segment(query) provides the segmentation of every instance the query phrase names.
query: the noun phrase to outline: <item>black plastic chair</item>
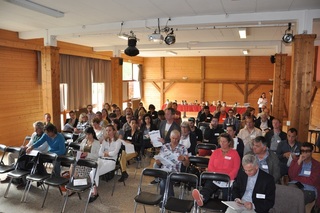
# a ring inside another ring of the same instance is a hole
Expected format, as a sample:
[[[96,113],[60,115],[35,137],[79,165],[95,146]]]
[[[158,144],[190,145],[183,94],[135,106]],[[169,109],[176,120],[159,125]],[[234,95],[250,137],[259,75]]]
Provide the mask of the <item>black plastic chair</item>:
[[[216,198],[210,198],[208,202],[204,203],[204,205],[200,207],[198,207],[201,213],[201,209],[206,209],[217,212],[225,212],[227,208],[227,206],[221,202],[222,200],[226,201],[227,200],[230,200],[230,178],[228,175],[219,173],[209,172],[203,172],[200,176],[200,186],[206,181],[216,181],[223,182],[227,183],[227,199],[226,200],[222,199]]]
[[[162,205],[164,196],[157,193],[153,193],[146,191],[142,190],[144,189],[142,185],[143,180],[144,176],[154,177],[155,178],[166,179],[168,175],[169,174],[165,171],[158,169],[149,168],[145,168],[142,172],[141,174],[140,181],[139,185],[138,190],[137,196],[134,198],[135,202],[134,212],[136,212],[137,206],[138,204],[142,204],[144,209],[144,212],[146,212],[145,205],[150,205],[154,206],[159,205],[162,200]]]
[[[61,195],[63,195],[62,190],[61,192],[60,186],[62,186],[66,185],[69,181],[69,179],[64,177],[58,176],[52,176],[44,180],[43,183],[48,186],[47,187],[44,198],[42,204],[41,208],[43,208],[46,200],[49,189],[50,186],[54,187],[58,187],[59,190]],[[75,161],[74,157],[60,156],[58,156],[57,161],[59,161],[61,166],[69,168],[71,165],[75,163]]]
[[[8,147],[2,144],[0,144],[0,152],[2,152],[2,154],[0,164],[0,174],[3,174],[11,171],[15,169],[15,164],[11,165],[5,164],[3,160],[5,155],[9,153],[18,153],[22,150],[21,149],[20,147]]]
[[[24,159],[24,155],[22,155],[23,151],[21,148],[17,147],[11,147],[11,148],[16,150],[17,152],[20,148],[19,155],[17,162],[16,162],[14,170],[11,171],[7,173],[7,177],[11,179],[10,180],[8,184],[7,188],[5,192],[4,197],[7,198],[7,195],[9,191],[13,179],[21,179],[25,177],[29,174],[33,174],[34,172],[33,165],[31,171],[27,170],[19,169],[19,162],[20,162],[26,159]],[[34,160],[29,163],[35,164],[37,156],[36,156]],[[8,146],[7,149],[9,148]]]
[[[98,164],[94,161],[85,159],[79,159],[75,164],[71,175],[69,183],[66,185],[66,189],[69,191],[74,192],[79,194],[88,190],[89,190],[89,192],[84,212],[86,212],[88,205],[91,193],[93,191],[94,185],[95,184],[94,181],[96,174]],[[74,180],[73,176],[75,171],[75,167],[78,165],[79,166],[83,166],[88,167],[95,170],[93,178],[93,181],[87,182],[87,184],[85,185],[74,185]],[[66,210],[65,209],[67,203],[68,197],[68,193],[65,194],[65,200],[62,209],[62,213]]]
[[[54,168],[56,162],[57,156],[57,154],[53,153],[43,153],[39,152],[37,158],[37,163],[34,164],[34,168],[33,169],[34,173],[30,174],[26,176],[27,183],[23,194],[21,200],[21,202],[26,202],[27,198],[32,182],[36,182],[40,184],[41,185],[43,184],[44,180],[52,176],[52,173],[47,173],[46,169],[43,174],[41,174],[37,173],[36,169],[39,164],[41,164],[48,163],[53,165],[52,169],[53,168]]]
[[[209,162],[209,158],[201,156],[190,156],[189,159],[190,164],[191,164],[201,169],[204,169],[208,167]]]
[[[166,184],[165,195],[164,193],[165,199],[164,197],[165,204],[163,208],[162,207],[162,212],[165,212],[166,210],[170,211],[181,212],[190,212],[193,208],[197,209],[197,205],[195,200],[193,200],[183,199],[183,196],[179,196],[179,198],[175,197],[168,197],[170,182],[178,182],[183,183],[186,185],[193,185],[197,187],[198,185],[198,178],[195,174],[184,173],[180,172],[182,173],[171,173],[168,178]]]

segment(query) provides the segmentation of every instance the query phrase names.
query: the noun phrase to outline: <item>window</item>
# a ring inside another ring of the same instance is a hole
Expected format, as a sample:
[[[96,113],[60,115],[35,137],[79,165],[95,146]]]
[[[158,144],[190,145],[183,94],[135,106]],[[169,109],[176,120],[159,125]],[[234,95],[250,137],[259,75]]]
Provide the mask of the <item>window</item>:
[[[140,69],[139,64],[134,64],[126,62],[124,62],[123,65],[123,88],[124,90],[123,95],[123,100],[126,101],[133,99],[139,99],[141,98],[140,77]]]
[[[104,99],[105,95],[104,93],[105,89],[105,84],[103,83],[92,83],[92,100],[93,110],[94,112],[99,111],[101,110],[103,105],[105,101]]]
[[[67,99],[68,85],[65,83],[60,83],[60,106],[61,112],[67,109],[67,105],[68,97]]]
[[[122,72],[123,76],[122,74],[123,81],[129,81],[133,79],[133,70],[132,63],[124,62],[123,61]]]

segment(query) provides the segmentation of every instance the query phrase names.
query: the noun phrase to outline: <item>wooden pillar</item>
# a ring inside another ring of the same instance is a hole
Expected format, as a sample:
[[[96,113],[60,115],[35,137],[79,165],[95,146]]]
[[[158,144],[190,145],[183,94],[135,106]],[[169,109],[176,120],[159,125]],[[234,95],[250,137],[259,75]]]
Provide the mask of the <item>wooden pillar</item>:
[[[43,113],[50,113],[52,117],[51,122],[56,126],[59,131],[61,130],[61,117],[60,94],[60,66],[59,47],[46,46],[41,48],[41,55],[42,73],[41,71],[42,77],[42,86],[43,108]]]
[[[205,67],[206,59],[205,57],[201,57],[201,78],[200,93],[200,98],[199,103],[201,103],[205,101],[205,81],[204,83],[205,77]]]
[[[283,123],[283,113],[285,101],[285,90],[286,70],[286,64],[287,54],[277,54],[275,55],[276,61],[274,65],[273,86],[273,96],[272,115],[277,118]]]
[[[122,58],[118,57],[112,57],[111,60],[111,76],[112,100],[112,104],[115,104],[121,108],[122,107],[123,99],[123,89],[122,70]]]
[[[244,103],[248,103],[248,97],[249,93],[248,90],[249,86],[248,88],[249,74],[249,58],[247,55],[245,58],[245,78],[244,93]]]
[[[314,68],[315,52],[314,41],[317,35],[304,34],[299,35],[295,35],[293,44],[292,45],[292,69],[290,87],[290,94],[289,115],[290,127],[295,127],[298,131],[299,141],[308,141],[308,134],[310,113],[312,89],[312,83],[314,76]]]
[[[161,108],[166,101],[165,99],[164,88],[165,88],[164,81],[163,81],[165,78],[165,73],[164,69],[165,63],[165,59],[166,58],[162,57],[160,59],[160,77],[161,81],[160,82],[160,106]]]

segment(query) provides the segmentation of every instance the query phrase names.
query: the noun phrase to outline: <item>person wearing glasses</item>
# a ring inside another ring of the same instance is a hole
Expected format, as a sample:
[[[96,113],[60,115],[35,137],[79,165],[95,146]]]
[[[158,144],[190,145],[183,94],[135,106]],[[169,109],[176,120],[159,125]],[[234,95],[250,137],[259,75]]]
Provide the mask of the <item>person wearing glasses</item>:
[[[313,148],[313,144],[308,142],[304,142],[301,147],[300,152],[300,156],[292,160],[288,173],[291,180],[291,182],[289,182],[289,186],[297,187],[303,190],[304,196],[304,200],[305,204],[311,203],[316,199],[316,205],[319,210],[320,204],[320,163],[312,157]]]

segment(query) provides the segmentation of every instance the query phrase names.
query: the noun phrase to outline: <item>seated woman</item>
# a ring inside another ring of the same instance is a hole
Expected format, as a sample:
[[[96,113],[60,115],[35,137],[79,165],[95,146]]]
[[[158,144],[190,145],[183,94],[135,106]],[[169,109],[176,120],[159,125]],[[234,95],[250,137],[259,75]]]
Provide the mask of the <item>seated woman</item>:
[[[98,166],[96,175],[95,180],[95,186],[91,195],[89,202],[92,202],[97,199],[98,195],[97,188],[99,184],[99,176],[107,173],[111,171],[115,168],[118,154],[121,147],[121,140],[119,139],[118,138],[116,129],[111,125],[109,124],[106,128],[106,135],[105,139],[102,143],[99,151]]]
[[[63,131],[69,132],[73,132],[74,130],[75,127],[76,129],[78,122],[78,118],[76,118],[76,114],[72,109],[69,113],[70,118],[66,119],[63,129]]]
[[[111,123],[111,120],[109,118],[108,111],[106,109],[102,109],[101,111],[102,115],[102,120],[106,125]]]
[[[97,137],[100,143],[101,144],[104,140],[105,134],[106,132],[105,128],[100,126],[100,122],[101,122],[99,118],[94,118],[92,121],[92,125]]]
[[[221,173],[229,175],[231,181],[236,178],[238,171],[240,167],[240,158],[237,151],[233,149],[233,140],[230,135],[226,133],[222,133],[219,137],[219,143],[221,148],[216,149],[212,154],[209,161],[208,170],[210,172],[214,172]],[[208,201],[213,194],[219,189],[219,186],[214,183],[210,181],[207,181],[201,191],[194,189],[192,193],[193,198],[196,200],[198,205],[201,206]]]
[[[151,114],[148,113],[144,115],[142,120],[142,124],[140,128],[140,132],[142,133],[143,137],[142,143],[141,146],[141,151],[143,156],[144,154],[145,149],[152,148],[153,148],[153,146],[150,140],[149,132],[154,131],[152,130],[157,130],[157,127],[153,124],[152,119],[152,118]]]
[[[87,113],[81,113],[79,116],[79,121],[76,127],[75,129],[74,127],[73,139],[74,141],[79,138],[78,137],[82,138],[84,135],[84,130],[90,126],[89,121],[88,123],[88,118],[86,114]]]
[[[124,132],[122,128],[120,128],[121,125],[119,120],[117,119],[113,119],[111,123],[117,131],[118,137],[118,138],[123,139],[124,135]]]
[[[180,142],[178,142],[186,147],[184,148],[187,148],[189,154],[194,155],[196,155],[196,148],[197,142],[196,135],[192,133],[188,122],[186,121],[185,121],[181,123],[181,133]]]
[[[93,127],[87,127],[89,128],[85,129],[85,133],[86,137],[85,137],[80,144],[80,150],[81,154],[80,158],[85,159],[96,161],[98,160],[100,147],[100,143],[97,138],[94,130]],[[75,168],[75,172],[74,177],[85,178],[89,176],[90,176],[91,181],[95,181],[93,179],[94,173],[95,171],[83,166],[78,166]],[[72,167],[70,167],[70,170],[72,170]],[[69,196],[72,195],[71,193]]]
[[[142,139],[142,135],[138,129],[137,126],[137,120],[134,118],[132,118],[130,122],[130,124],[131,130],[126,131],[123,138],[124,142],[123,142],[125,146],[128,146],[132,145],[134,146],[134,150],[132,152],[128,152],[127,147],[126,147],[126,151],[123,151],[122,154],[121,161],[120,163],[122,171],[122,175],[120,179],[117,181],[122,182],[129,177],[126,171],[126,162],[133,158],[138,156],[140,154]]]

